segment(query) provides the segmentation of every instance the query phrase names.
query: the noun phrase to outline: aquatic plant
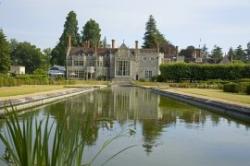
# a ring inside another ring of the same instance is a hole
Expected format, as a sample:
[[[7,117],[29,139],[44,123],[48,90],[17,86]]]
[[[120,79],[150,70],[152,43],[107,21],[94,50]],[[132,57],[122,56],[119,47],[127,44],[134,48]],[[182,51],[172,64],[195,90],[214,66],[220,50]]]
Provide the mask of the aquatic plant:
[[[13,111],[9,112],[6,116],[6,129],[0,133],[0,138],[6,148],[5,156],[1,159],[8,165],[29,166],[60,166],[64,165],[71,166],[79,166],[83,165],[88,166],[92,165],[95,160],[107,147],[110,144],[115,140],[127,134],[122,132],[110,139],[104,142],[104,143],[98,152],[94,155],[92,159],[85,163],[84,162],[84,150],[85,142],[83,138],[79,132],[80,130],[79,125],[75,125],[71,126],[70,130],[65,130],[65,127],[67,127],[66,121],[67,117],[65,117],[65,123],[58,125],[50,122],[48,116],[45,120],[39,121],[31,117],[19,119],[13,108]],[[130,149],[136,145],[132,145],[124,148],[119,151],[103,162],[102,166],[104,165],[124,151]]]

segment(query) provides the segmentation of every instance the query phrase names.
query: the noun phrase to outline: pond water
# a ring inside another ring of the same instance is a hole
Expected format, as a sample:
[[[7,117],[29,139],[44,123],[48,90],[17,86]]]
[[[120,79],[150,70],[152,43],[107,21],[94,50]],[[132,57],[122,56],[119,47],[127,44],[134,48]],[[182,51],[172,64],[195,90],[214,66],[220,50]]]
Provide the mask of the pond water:
[[[105,89],[73,97],[60,102],[39,108],[35,111],[23,114],[22,117],[30,117],[40,119],[45,119],[48,115],[50,123],[54,122],[56,124],[64,123],[64,116],[68,114],[67,124],[69,131],[72,125],[76,124],[82,127],[82,132],[85,133],[85,161],[90,160],[99,150],[105,141],[110,139],[121,133],[125,135],[116,139],[108,146],[104,150],[93,164],[97,166],[100,165],[108,158],[122,149],[132,145],[137,145],[123,152],[108,162],[106,165],[113,166],[149,166],[153,165],[162,166],[178,166],[182,165],[189,166],[236,166],[250,166],[250,126],[248,123],[240,122],[204,109],[173,100],[153,93],[148,90],[132,87],[114,87],[116,88]],[[1,142],[0,147],[0,153],[3,154],[5,149]],[[4,121],[2,121],[0,126],[4,127]],[[88,123],[86,125],[86,118]]]

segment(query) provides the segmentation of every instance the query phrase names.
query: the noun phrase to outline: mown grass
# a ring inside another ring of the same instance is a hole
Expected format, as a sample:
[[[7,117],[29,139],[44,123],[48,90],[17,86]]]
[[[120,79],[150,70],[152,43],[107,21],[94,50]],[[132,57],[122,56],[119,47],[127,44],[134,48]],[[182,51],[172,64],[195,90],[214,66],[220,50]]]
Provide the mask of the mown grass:
[[[214,100],[219,99],[225,100],[230,102],[234,102],[246,104],[250,104],[250,96],[248,95],[243,94],[239,94],[224,92],[222,90],[212,89],[207,89],[189,88],[171,88],[171,89],[177,92],[182,92],[187,93],[193,95],[198,95],[202,96],[207,97]]]
[[[64,88],[64,86],[62,85],[21,85],[23,86],[7,87],[1,87],[0,90],[0,97],[5,97],[12,96],[23,95],[35,93],[41,92],[45,92],[55,90],[59,90]]]
[[[155,87],[168,88],[169,86],[169,84],[168,83],[160,82],[156,82],[144,81],[146,82],[138,81],[133,81],[133,84],[140,86],[149,87]]]
[[[108,85],[109,82],[107,81],[97,81],[93,80],[88,81],[80,80],[76,80],[75,79],[74,84],[70,85],[33,85],[25,85],[9,87],[0,87],[0,97],[6,97],[13,96],[30,94],[34,93],[45,92],[56,90],[60,90],[65,88],[80,87],[93,86],[104,85]]]

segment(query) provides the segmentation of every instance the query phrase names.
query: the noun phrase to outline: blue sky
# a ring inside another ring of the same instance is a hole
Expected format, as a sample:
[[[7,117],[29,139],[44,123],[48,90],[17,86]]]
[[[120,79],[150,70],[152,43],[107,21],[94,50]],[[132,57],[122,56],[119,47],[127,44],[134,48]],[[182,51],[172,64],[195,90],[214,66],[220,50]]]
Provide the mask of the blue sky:
[[[113,38],[116,39],[116,44],[120,45],[124,39],[127,46],[134,47],[134,40],[139,40],[140,44],[144,41],[142,40],[145,30],[145,23],[151,13],[157,21],[158,28],[165,36],[168,40],[182,48],[191,45],[198,47],[200,39],[202,39],[201,44],[206,44],[211,49],[215,44],[220,46],[226,51],[230,46],[237,47],[240,43],[245,48],[250,39],[250,23],[249,19],[250,13],[250,0],[210,0],[208,1],[200,0],[111,0],[0,0],[0,27],[9,38],[15,38],[19,41],[28,41],[36,45],[41,48],[54,47],[63,30],[63,25],[67,14],[70,10],[74,10],[77,14],[80,31],[85,22],[91,18],[95,19],[100,24],[102,31],[102,37],[106,36],[109,41]]]

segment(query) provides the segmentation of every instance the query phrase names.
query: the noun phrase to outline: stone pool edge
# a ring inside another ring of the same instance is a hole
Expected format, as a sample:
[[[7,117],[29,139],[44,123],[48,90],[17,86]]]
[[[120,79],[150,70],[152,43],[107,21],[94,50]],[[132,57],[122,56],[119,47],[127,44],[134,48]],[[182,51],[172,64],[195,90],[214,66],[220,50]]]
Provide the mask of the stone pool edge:
[[[154,93],[171,98],[177,100],[193,105],[208,109],[213,112],[218,113],[242,120],[249,122],[250,122],[250,107],[244,106],[245,105],[232,104],[219,101],[212,100],[203,98],[196,97],[189,95],[181,94],[176,92],[172,92],[153,87],[146,87],[134,84],[135,87],[137,87],[145,89],[149,89]]]
[[[167,91],[162,90],[155,88],[150,88],[152,92],[156,93],[160,95],[165,96],[194,105],[201,107],[210,109],[215,112],[221,113],[226,115],[244,120],[250,121],[250,107],[238,105],[234,104],[226,103],[219,101],[211,100],[203,98],[196,97],[178,93]]]
[[[36,107],[48,104],[54,102],[59,101],[66,98],[78,95],[85,93],[91,92],[98,89],[101,89],[101,87],[90,87],[88,88],[71,88],[65,91],[59,92],[49,93],[41,95],[37,95],[32,97],[26,97],[17,99],[13,99],[1,101],[3,103],[0,103],[0,117],[5,115],[6,113],[6,109],[11,111],[13,106],[17,112],[22,111],[27,109]],[[13,102],[17,100],[21,102]]]

